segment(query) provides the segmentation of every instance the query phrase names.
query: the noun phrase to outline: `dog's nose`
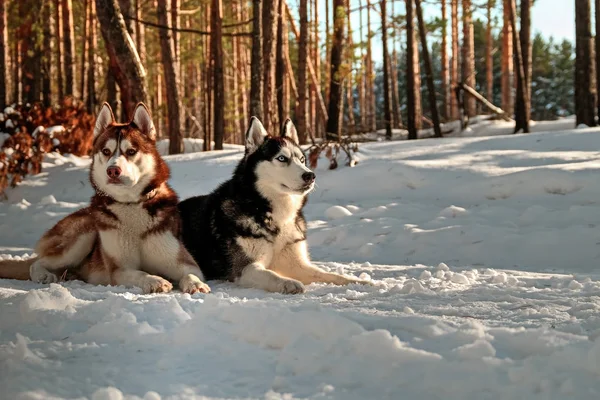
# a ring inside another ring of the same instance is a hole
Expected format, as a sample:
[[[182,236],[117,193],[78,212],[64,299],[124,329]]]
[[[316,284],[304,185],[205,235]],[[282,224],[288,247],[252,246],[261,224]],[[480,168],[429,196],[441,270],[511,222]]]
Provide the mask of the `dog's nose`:
[[[107,174],[109,177],[110,178],[114,179],[118,178],[121,174],[121,168],[117,166],[111,166],[107,168]]]
[[[302,179],[303,179],[305,183],[310,183],[314,181],[316,177],[316,175],[312,172],[306,172],[302,174]]]

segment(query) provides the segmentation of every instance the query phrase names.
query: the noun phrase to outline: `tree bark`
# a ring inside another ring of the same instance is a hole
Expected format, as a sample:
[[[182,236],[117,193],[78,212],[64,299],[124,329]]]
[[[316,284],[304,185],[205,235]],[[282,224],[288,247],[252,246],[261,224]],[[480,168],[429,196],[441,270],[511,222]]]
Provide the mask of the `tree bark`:
[[[168,119],[169,143],[169,154],[177,154],[182,153],[184,149],[183,142],[183,115],[181,103],[179,76],[179,71],[175,58],[174,41],[170,29],[159,29],[162,64],[163,64],[166,87]],[[168,15],[167,0],[157,0],[157,13],[158,23],[167,27],[171,27]]]
[[[123,18],[118,5],[117,0],[96,0],[96,9],[101,31],[108,53],[113,56],[116,64],[113,72],[121,90],[124,106],[127,111],[127,115],[131,115],[137,102],[148,102],[147,90],[145,83],[145,76],[146,74],[132,40],[128,32]]]
[[[459,60],[460,56],[459,51],[459,41],[458,12],[458,0],[450,0],[451,4],[452,45],[451,81],[451,86],[449,95],[451,100],[450,106],[451,110],[451,118],[455,120],[460,119],[459,105],[456,96],[453,95],[454,90],[452,89],[460,82],[459,73]]]
[[[334,12],[334,32],[331,53],[330,94],[328,112],[328,120],[326,130],[326,138],[330,140],[341,139],[341,130],[343,110],[343,95],[345,72],[343,69],[343,58],[345,42],[346,41],[345,32],[346,13],[345,0],[333,0]]]
[[[63,32],[62,9],[62,0],[55,0],[55,36],[56,54],[57,60],[56,64],[57,84],[57,89],[58,99],[60,102],[64,98],[64,94],[63,65],[64,67],[63,53],[64,43],[62,38]]]
[[[263,10],[263,51],[264,73],[264,97],[263,110],[264,114],[263,121],[264,126],[268,133],[278,132],[278,124],[276,78],[276,56],[277,34],[277,18],[278,0],[265,0]]]
[[[174,64],[176,69],[181,73],[181,68],[180,64],[181,60],[181,51],[180,34],[178,31],[181,27],[180,9],[181,5],[181,0],[171,0],[170,10],[171,22],[170,26],[171,26],[175,29],[172,31],[172,35],[174,54]]]
[[[415,82],[415,64],[419,62],[415,58],[415,44],[413,6],[413,0],[406,0],[406,24],[407,46],[407,72],[406,76],[407,90],[407,119],[408,139],[413,140],[418,138],[417,121],[417,117],[418,111],[416,87]]]
[[[72,0],[62,0],[63,35],[64,45],[64,60],[65,82],[65,96],[76,96],[75,87],[76,89],[75,80],[75,44],[73,19]]]
[[[320,47],[319,30],[320,26],[319,21],[319,0],[314,0],[313,16],[314,38],[314,56],[316,79],[317,82],[321,83],[321,62]],[[314,131],[314,136],[321,137],[326,122],[324,118],[323,114],[317,106],[318,98],[321,95],[319,86],[313,85],[312,87],[315,94],[314,98],[315,120],[315,124],[313,125]],[[325,0],[325,5],[327,5],[328,0]]]
[[[596,81],[596,95],[600,94],[600,0],[595,0],[595,25],[596,29],[595,42],[595,57],[596,65],[595,63]],[[597,114],[600,119],[600,102],[596,98],[598,109]]]
[[[264,72],[263,63],[262,45],[263,41],[262,24],[262,14],[263,0],[252,0],[253,8],[252,52],[251,57],[251,82],[250,105],[250,114],[262,120],[263,116],[263,76]]]
[[[428,95],[435,137],[442,137],[435,90],[432,65],[427,43],[425,21],[424,23],[421,6],[421,0],[415,0],[417,18],[418,20],[418,26],[422,49],[425,70],[426,82],[428,89]]]
[[[395,129],[400,129],[402,125],[402,121],[400,109],[400,101],[398,83],[398,55],[397,50],[398,46],[397,41],[399,36],[397,33],[392,41],[392,48],[393,48],[390,65],[391,77],[390,81],[392,86],[392,117],[393,123],[392,127]],[[396,2],[394,0],[392,3],[392,19],[396,15],[394,10]]]
[[[225,109],[224,86],[223,61],[222,24],[223,15],[221,0],[212,0],[211,14],[211,57],[213,77],[213,91],[214,95],[213,104],[214,144],[214,150],[223,150]]]
[[[87,58],[88,62],[87,79],[87,95],[86,104],[87,108],[90,113],[95,113],[95,108],[97,103],[96,94],[96,73],[96,64],[95,59],[97,43],[97,36],[96,25],[97,23],[95,2],[92,0],[89,5],[90,9],[89,16],[89,29],[88,52]]]
[[[7,84],[6,64],[7,54],[6,52],[8,47],[7,44],[7,17],[6,13],[5,0],[0,0],[0,109],[3,111],[7,103]]]
[[[583,124],[591,127],[596,125],[595,119],[596,103],[596,87],[594,79],[593,39],[591,25],[591,13],[589,0],[575,0],[576,10],[575,9],[576,20],[576,41],[575,82],[575,97],[576,125]]]
[[[298,106],[296,111],[297,129],[300,142],[305,143],[307,136],[307,127],[308,95],[307,68],[308,44],[308,13],[307,0],[299,0],[299,8],[300,30],[298,48],[298,63],[297,67],[298,81]]]
[[[367,114],[367,130],[371,132],[375,132],[377,128],[376,123],[376,116],[375,95],[374,91],[375,85],[375,76],[373,68],[372,43],[371,16],[371,0],[367,0],[367,39],[366,62],[367,79],[366,80],[367,106],[368,113]]]
[[[462,81],[469,86],[475,87],[475,71],[474,48],[474,38],[472,16],[472,7],[471,0],[462,0],[463,12],[463,77]],[[464,101],[465,110],[468,117],[474,117],[476,114],[476,104],[474,99],[468,96]]]
[[[510,20],[510,0],[503,0],[503,18],[502,41],[502,62],[501,71],[502,75],[501,82],[501,98],[502,96],[501,107],[505,110],[513,110],[513,98],[514,76],[513,45],[513,33]]]
[[[23,102],[32,104],[39,99],[40,90],[39,83],[39,72],[41,52],[35,40],[34,29],[34,21],[39,14],[41,10],[39,2],[34,0],[23,0],[18,3],[19,18],[21,23],[18,29],[20,58],[21,62],[21,76],[22,98]]]
[[[41,55],[41,81],[42,101],[44,106],[49,107],[52,102],[51,96],[52,94],[51,90],[52,68],[52,48],[51,44],[52,40],[52,34],[51,30],[52,26],[51,5],[51,0],[44,0],[42,4],[42,21],[44,21],[42,28],[43,30],[43,49]],[[1,64],[5,64],[3,60]]]
[[[515,42],[518,42],[520,54],[516,61],[519,65],[517,69],[522,72],[522,76],[518,78],[517,85],[515,107],[515,118],[516,124],[515,129],[515,133],[521,130],[525,133],[529,133],[530,107],[530,94],[531,58],[530,35],[530,0],[521,0],[521,10],[520,15],[521,19],[519,35],[515,34],[513,39],[515,50],[517,46]],[[517,32],[516,25],[516,17],[513,27],[513,32]],[[516,4],[515,6],[515,15],[516,13]]]
[[[86,66],[87,55],[88,35],[88,31],[89,27],[88,24],[90,3],[94,0],[83,0],[84,2],[83,28],[82,49],[81,53],[80,74],[80,86],[79,91],[82,101],[85,101],[86,95],[86,83],[85,83],[87,64]]]
[[[384,97],[384,116],[385,120],[384,122],[386,134],[386,140],[392,140],[392,103],[390,81],[391,80],[390,73],[390,63],[387,40],[387,19],[386,0],[381,0],[380,3],[381,23],[382,35],[383,59],[383,75]]]
[[[447,26],[448,22],[447,15],[447,9],[446,0],[441,0],[442,33],[441,50],[441,61],[442,67],[441,88],[443,100],[442,113],[444,119],[448,120],[451,115],[451,94],[450,85],[449,64],[447,48]]]
[[[135,26],[135,32],[136,46],[142,65],[146,65],[146,57],[145,34],[145,25],[138,21],[142,21],[142,9],[140,3],[144,0],[134,0],[135,15],[137,20]]]
[[[279,39],[277,43],[276,82],[278,111],[278,121],[285,121],[288,117],[290,112],[289,85],[289,78],[286,69],[285,57],[288,52],[288,39],[287,22],[285,16],[285,0],[279,0],[278,15],[278,29],[277,36]]]
[[[492,53],[493,47],[492,24],[492,7],[495,1],[496,0],[488,0],[487,5],[487,17],[486,40],[485,58],[486,64],[486,95],[490,101],[493,101],[493,60]]]
[[[521,42],[516,32],[518,32],[516,23],[517,19],[515,0],[510,0],[510,16],[512,31],[516,33],[513,36],[513,43],[515,54],[515,68],[517,72],[517,86],[522,88],[527,87],[526,78],[521,47]],[[517,133],[522,129],[524,133],[529,133],[529,120],[523,117],[521,105],[529,103],[528,90],[517,90],[517,94],[515,108],[515,117],[516,123],[514,132]]]
[[[348,35],[347,33],[348,40],[346,48],[346,59],[348,60],[349,66],[347,76],[345,81],[346,83],[346,101],[348,105],[347,116],[348,116],[347,131],[348,134],[353,134],[355,131],[354,105],[353,86],[353,78],[352,74],[353,68],[353,57],[354,59],[353,49],[351,21],[351,13],[350,0],[346,0],[346,5],[347,25]],[[318,53],[316,51],[315,60],[317,60]],[[316,35],[317,29],[316,28],[315,33]],[[318,43],[317,48],[318,50]]]

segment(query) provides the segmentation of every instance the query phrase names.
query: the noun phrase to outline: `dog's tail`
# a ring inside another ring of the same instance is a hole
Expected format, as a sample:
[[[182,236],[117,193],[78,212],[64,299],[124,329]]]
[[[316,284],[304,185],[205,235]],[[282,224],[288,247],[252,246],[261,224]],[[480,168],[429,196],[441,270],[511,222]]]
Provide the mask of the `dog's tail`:
[[[30,267],[37,259],[37,257],[33,257],[28,259],[22,260],[16,260],[12,259],[0,261],[0,279],[5,279],[30,280]]]

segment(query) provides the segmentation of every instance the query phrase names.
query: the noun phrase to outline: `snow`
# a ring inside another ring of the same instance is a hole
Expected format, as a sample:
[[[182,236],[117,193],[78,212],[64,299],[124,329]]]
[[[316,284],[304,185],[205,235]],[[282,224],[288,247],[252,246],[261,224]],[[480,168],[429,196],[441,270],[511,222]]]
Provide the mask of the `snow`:
[[[600,129],[557,130],[565,121],[543,124],[549,131],[525,135],[505,136],[472,131],[474,136],[438,140],[361,144],[358,166],[329,171],[325,161],[316,169],[318,186],[305,208],[309,224],[308,240],[314,261],[326,270],[349,273],[371,281],[374,285],[308,285],[305,295],[287,296],[240,288],[226,282],[210,282],[213,294],[183,294],[145,295],[136,289],[97,287],[77,282],[46,285],[6,280],[0,280],[0,385],[4,398],[41,399],[134,399],[249,398],[272,399],[322,398],[329,399],[592,399],[600,396],[600,228]],[[88,158],[50,154],[44,160],[44,171],[7,192],[8,198],[0,207],[0,258],[28,257],[37,238],[60,218],[86,204],[92,192],[87,181]],[[169,156],[173,186],[182,198],[208,192],[229,176],[243,150],[237,145],[223,151]]]

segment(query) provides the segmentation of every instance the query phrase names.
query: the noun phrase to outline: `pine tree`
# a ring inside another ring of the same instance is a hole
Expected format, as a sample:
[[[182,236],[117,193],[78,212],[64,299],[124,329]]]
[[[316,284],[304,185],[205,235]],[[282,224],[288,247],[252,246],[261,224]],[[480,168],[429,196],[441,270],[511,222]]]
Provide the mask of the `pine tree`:
[[[386,140],[392,140],[392,114],[391,83],[390,58],[388,53],[387,24],[386,0],[380,0],[380,8],[382,24],[382,36],[383,58],[383,74],[384,96],[384,121],[386,133]]]
[[[576,10],[576,48],[575,79],[575,104],[577,124],[584,124],[588,126],[595,126],[596,90],[594,79],[594,75],[593,42],[591,28],[591,13],[589,0],[575,0]]]
[[[343,97],[344,81],[343,58],[345,42],[346,42],[345,31],[346,13],[345,0],[333,0],[334,12],[334,33],[331,54],[330,93],[328,111],[328,120],[326,130],[326,137],[330,140],[341,139],[341,132],[343,109]]]
[[[179,75],[179,70],[177,66],[174,44],[174,40],[172,36],[172,32],[169,28],[171,27],[168,15],[167,0],[157,0],[157,15],[159,24],[167,27],[167,29],[159,29],[162,64],[164,69],[168,109],[169,143],[169,154],[177,154],[182,153],[184,149],[183,140],[183,115],[181,103]]]

